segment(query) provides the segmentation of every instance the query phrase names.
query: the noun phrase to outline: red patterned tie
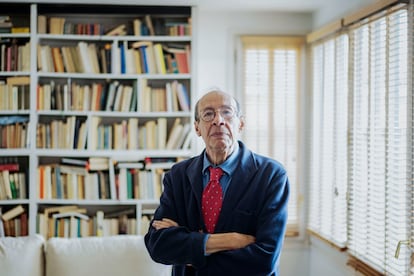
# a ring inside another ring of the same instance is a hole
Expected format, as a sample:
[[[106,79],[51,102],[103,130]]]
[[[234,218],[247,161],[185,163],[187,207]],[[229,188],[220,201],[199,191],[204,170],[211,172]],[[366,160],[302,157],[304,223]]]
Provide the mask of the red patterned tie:
[[[221,186],[219,182],[220,177],[223,175],[223,170],[218,167],[214,168],[209,166],[210,174],[210,180],[203,192],[202,199],[202,211],[205,223],[208,233],[213,233],[221,210],[222,204],[223,195],[222,194],[222,190]]]

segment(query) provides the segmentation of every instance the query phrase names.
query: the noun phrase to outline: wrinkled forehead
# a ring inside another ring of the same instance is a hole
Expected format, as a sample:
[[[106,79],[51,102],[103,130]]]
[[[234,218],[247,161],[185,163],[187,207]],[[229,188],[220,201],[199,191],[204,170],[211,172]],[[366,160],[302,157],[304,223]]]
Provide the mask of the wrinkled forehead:
[[[235,101],[232,96],[222,92],[209,92],[209,93],[205,95],[200,99],[199,104],[199,110],[203,110],[207,108],[211,108],[215,109],[224,106],[229,106],[236,107],[236,105]]]

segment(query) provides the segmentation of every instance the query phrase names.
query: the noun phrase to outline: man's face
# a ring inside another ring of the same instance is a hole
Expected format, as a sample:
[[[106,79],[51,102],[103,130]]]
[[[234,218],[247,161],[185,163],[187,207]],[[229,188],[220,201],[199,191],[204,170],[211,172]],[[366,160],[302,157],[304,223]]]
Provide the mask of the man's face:
[[[244,125],[244,123],[242,119],[238,117],[236,104],[232,97],[224,93],[218,92],[212,92],[201,98],[198,104],[198,114],[199,120],[195,122],[195,129],[197,134],[202,137],[205,143],[207,151],[224,152],[231,153],[234,144],[238,139],[241,131]]]

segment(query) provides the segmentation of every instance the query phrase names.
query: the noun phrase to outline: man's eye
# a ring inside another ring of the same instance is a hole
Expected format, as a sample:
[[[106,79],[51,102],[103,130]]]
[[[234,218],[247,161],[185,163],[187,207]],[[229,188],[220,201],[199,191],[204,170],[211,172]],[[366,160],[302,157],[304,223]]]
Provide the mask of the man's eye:
[[[233,113],[231,109],[223,109],[221,112],[222,115],[223,113],[223,116],[231,116]]]
[[[206,111],[206,113],[205,111],[203,116],[206,117],[214,116],[214,112],[210,111]]]

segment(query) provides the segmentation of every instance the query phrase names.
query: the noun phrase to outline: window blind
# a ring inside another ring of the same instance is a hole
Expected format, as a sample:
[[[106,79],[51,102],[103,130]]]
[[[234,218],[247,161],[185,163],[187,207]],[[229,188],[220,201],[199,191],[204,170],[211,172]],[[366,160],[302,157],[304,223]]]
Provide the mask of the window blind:
[[[308,229],[341,248],[346,247],[347,235],[347,149],[348,142],[347,138],[348,124],[348,88],[347,84],[348,68],[348,36],[344,34],[313,46],[311,51],[313,63],[312,64],[313,79],[312,92],[312,118],[310,150],[309,205],[309,216]]]
[[[298,117],[299,69],[301,48],[304,42],[304,38],[268,37],[246,36],[242,38],[243,54],[243,76],[244,82],[243,103],[246,120],[246,130],[242,138],[252,150],[271,157],[281,162],[287,170],[291,186],[291,193],[288,205],[288,226],[287,235],[297,234],[298,228],[298,175],[298,135],[300,135],[298,127]]]
[[[347,264],[366,275],[414,275],[412,260],[414,224],[412,217],[414,212],[412,127],[413,105],[412,93],[413,35],[413,2],[409,6],[411,12],[407,13],[407,5],[392,5],[355,23],[342,30],[342,35],[337,34],[311,45],[312,87],[312,118],[310,146],[309,229],[329,242],[341,246],[346,246],[352,256]],[[398,244],[402,244],[397,258],[396,253]],[[346,231],[340,231],[344,224]]]
[[[411,150],[408,146],[408,88],[407,10],[401,9],[390,14],[384,13],[380,18],[377,14],[374,20],[369,19],[350,30],[351,52],[350,77],[352,104],[350,135],[350,156],[349,223],[348,227],[349,235],[348,246],[351,254],[379,271],[388,275],[409,275],[411,253],[409,247],[402,247],[398,259],[394,257],[398,241],[408,240],[410,235],[411,201],[411,170],[407,155]]]

